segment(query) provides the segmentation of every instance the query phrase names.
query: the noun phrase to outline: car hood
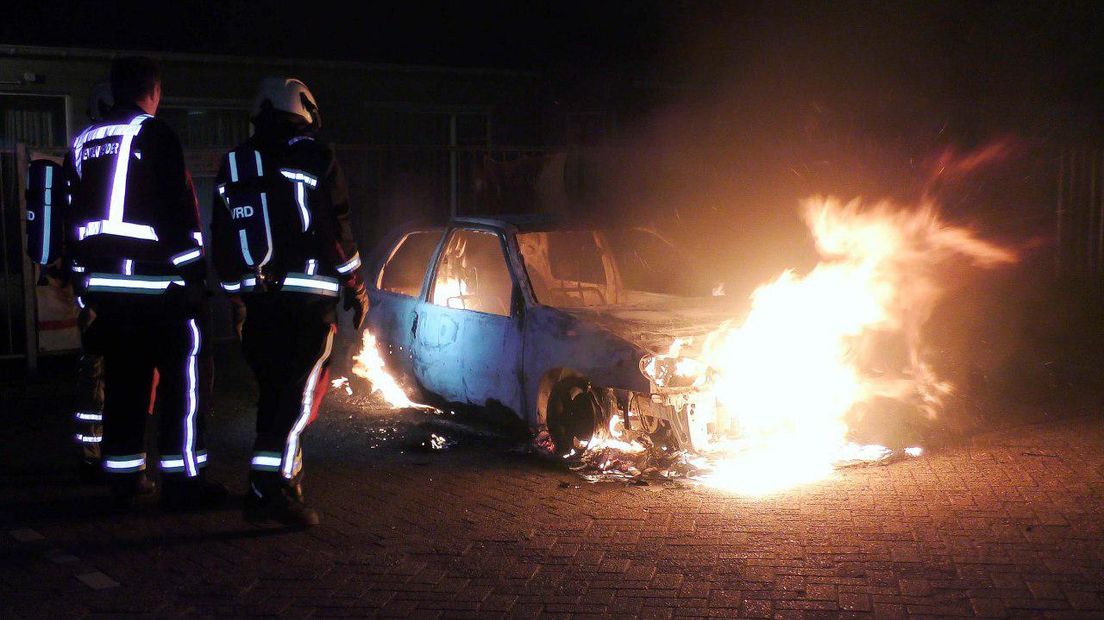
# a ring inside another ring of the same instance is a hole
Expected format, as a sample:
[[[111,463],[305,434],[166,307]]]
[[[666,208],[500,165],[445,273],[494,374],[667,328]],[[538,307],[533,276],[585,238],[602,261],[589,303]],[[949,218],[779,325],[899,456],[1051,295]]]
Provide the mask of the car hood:
[[[727,297],[682,297],[660,294],[630,291],[625,293],[623,303],[581,308],[560,308],[559,310],[578,319],[594,324],[652,353],[665,353],[675,339],[686,338],[692,339],[686,351],[691,355],[699,349],[706,335],[720,327],[724,322],[742,318],[746,312],[746,308],[734,299]]]

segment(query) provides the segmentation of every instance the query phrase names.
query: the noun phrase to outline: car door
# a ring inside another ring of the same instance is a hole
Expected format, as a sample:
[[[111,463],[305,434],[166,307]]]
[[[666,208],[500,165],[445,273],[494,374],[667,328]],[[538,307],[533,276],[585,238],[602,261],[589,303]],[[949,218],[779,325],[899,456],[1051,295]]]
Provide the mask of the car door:
[[[414,351],[416,373],[423,386],[448,401],[483,406],[503,406],[521,414],[521,386],[522,332],[514,298],[516,285],[506,260],[504,239],[498,231],[474,228],[458,228],[450,231],[438,256],[424,302],[419,306]]]
[[[428,269],[444,235],[444,229],[413,230],[401,236],[390,250],[370,289],[371,303],[368,319],[369,328],[376,337],[381,353],[394,370],[408,377],[415,376],[412,355],[417,310],[421,302]]]

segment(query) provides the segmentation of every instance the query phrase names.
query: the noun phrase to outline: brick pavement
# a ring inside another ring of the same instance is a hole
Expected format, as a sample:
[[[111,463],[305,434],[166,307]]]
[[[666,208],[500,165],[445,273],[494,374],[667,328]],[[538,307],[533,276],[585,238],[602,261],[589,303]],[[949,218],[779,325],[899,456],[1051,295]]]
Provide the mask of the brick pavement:
[[[411,449],[411,438],[424,434],[415,415],[365,411],[333,400],[307,440],[308,494],[323,513],[323,525],[305,533],[253,526],[240,520],[239,504],[211,513],[164,515],[151,506],[122,516],[104,511],[104,490],[76,486],[56,437],[65,431],[57,383],[5,388],[6,416],[19,424],[4,437],[0,481],[0,617],[230,616],[340,617],[754,617],[805,618],[866,616],[1104,617],[1104,421],[1097,415],[1005,429],[901,463],[846,470],[830,480],[766,499],[741,498],[698,487],[587,484],[562,469],[518,455],[505,440],[467,438],[451,451],[430,452]],[[222,384],[211,472],[242,494],[249,436],[248,391]]]

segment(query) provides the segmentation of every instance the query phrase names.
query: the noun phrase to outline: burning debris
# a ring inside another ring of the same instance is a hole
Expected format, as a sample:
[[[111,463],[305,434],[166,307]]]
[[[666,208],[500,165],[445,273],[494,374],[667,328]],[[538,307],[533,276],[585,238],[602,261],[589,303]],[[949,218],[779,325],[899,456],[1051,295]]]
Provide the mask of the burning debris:
[[[619,416],[613,415],[606,431],[584,442],[577,441],[573,449],[562,457],[570,463],[570,468],[589,482],[614,481],[646,482],[650,480],[669,480],[690,478],[700,473],[700,468],[693,462],[692,455],[684,450],[671,450],[664,446],[656,445],[647,433],[626,430]]]
[[[437,451],[449,449],[457,443],[456,441],[438,433],[431,433],[430,437],[420,445],[428,449]]]

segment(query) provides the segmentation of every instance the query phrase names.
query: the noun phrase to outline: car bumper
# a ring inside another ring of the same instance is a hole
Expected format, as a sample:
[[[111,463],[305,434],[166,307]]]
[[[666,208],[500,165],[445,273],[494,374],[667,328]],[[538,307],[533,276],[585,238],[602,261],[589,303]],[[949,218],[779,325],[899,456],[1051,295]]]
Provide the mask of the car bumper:
[[[625,405],[621,410],[626,427],[635,432],[654,434],[666,431],[678,449],[702,450],[707,446],[711,438],[729,432],[727,416],[723,408],[718,406],[713,390],[698,388],[676,390],[654,390],[650,393],[628,392],[623,399]]]

